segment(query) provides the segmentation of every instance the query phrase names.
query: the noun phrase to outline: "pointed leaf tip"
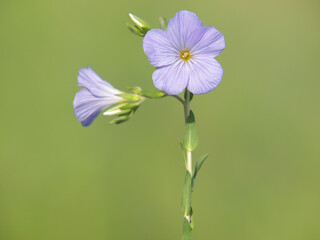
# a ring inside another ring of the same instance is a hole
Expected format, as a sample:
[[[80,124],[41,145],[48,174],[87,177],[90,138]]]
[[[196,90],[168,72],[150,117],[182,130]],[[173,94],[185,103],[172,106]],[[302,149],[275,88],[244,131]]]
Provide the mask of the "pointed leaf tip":
[[[196,177],[203,164],[207,158],[208,157],[208,153],[206,154],[197,160],[195,167],[195,171],[193,175],[193,179],[194,181]]]

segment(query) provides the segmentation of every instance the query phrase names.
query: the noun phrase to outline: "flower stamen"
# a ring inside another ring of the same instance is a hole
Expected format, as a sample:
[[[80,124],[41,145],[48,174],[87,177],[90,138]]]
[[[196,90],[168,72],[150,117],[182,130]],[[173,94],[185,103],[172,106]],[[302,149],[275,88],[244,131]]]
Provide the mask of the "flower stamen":
[[[182,50],[184,51],[180,51],[180,57],[183,61],[187,61],[191,58],[191,54],[190,54],[189,50]]]

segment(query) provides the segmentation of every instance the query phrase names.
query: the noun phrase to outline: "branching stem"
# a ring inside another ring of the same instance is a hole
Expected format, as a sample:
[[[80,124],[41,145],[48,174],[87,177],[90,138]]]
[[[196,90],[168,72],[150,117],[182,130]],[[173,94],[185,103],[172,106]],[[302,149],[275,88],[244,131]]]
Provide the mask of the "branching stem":
[[[177,95],[170,95],[180,101],[183,105],[185,105],[185,101],[180,97]]]

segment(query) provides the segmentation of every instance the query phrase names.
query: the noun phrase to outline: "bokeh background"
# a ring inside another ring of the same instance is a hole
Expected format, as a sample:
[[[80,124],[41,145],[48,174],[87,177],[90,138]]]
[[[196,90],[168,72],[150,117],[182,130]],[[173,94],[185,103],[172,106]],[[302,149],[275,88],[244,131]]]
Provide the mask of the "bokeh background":
[[[154,89],[151,79],[153,69],[143,52],[140,38],[130,33],[125,26],[130,11],[145,19],[154,27],[158,28],[157,16],[170,18],[179,10],[185,9],[195,12],[206,25],[213,25],[225,35],[226,48],[217,59],[225,69],[222,83],[210,94],[195,97],[191,105],[196,115],[200,142],[195,154],[196,158],[208,152],[210,156],[201,171],[196,184],[193,198],[196,226],[193,235],[195,240],[213,239],[222,240],[320,240],[320,162],[320,107],[320,60],[320,5],[318,0],[273,0],[265,1],[187,0],[137,1],[81,0],[0,0],[0,81],[0,240],[81,240],[130,239],[149,240],[180,239],[182,230],[181,193],[184,177],[184,168],[178,140],[183,136],[183,109],[174,98],[146,102],[129,122],[121,125],[109,125],[110,118],[100,115],[90,127],[84,129],[74,117],[72,110],[73,98],[78,89],[76,82],[78,69],[90,65],[100,76],[120,89],[137,85],[149,90]]]

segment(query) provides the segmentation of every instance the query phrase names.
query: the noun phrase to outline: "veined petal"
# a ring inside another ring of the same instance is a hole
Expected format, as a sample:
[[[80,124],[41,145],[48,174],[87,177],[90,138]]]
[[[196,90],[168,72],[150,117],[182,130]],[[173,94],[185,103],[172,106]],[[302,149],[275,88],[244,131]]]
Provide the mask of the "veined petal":
[[[205,27],[198,27],[200,28],[196,28],[188,37],[185,43],[186,49],[192,51],[193,48],[194,50],[194,46],[196,46],[205,34],[207,32],[207,28]]]
[[[190,77],[187,88],[191,93],[196,94],[202,94],[207,93],[216,88],[216,86],[220,83],[223,74],[223,70],[221,66],[214,58],[208,57],[203,56],[191,59],[190,68]]]
[[[211,26],[206,26],[201,28],[194,31],[190,37],[188,41],[189,43],[190,41],[191,49],[191,54],[194,55],[206,55],[212,57],[214,57],[220,54],[225,47],[225,43],[223,34],[218,31],[218,30]]]
[[[165,92],[170,95],[175,95],[180,93],[184,90],[188,83],[189,76],[188,71],[189,71],[187,66],[185,62],[181,60],[178,60],[178,61],[171,65],[158,68],[155,70],[152,76],[153,82],[156,88],[157,88]]]
[[[87,68],[83,68],[79,70],[78,75],[78,85],[86,88],[94,95],[98,97],[106,97],[111,95],[120,94],[121,92],[113,87],[111,84],[103,80],[88,66]]]
[[[168,37],[166,32],[160,29],[152,29],[147,33],[143,40],[143,47],[144,51],[147,56],[149,61],[152,65],[156,67],[160,67],[168,65],[174,63],[179,57],[179,51],[173,47]]]
[[[193,31],[203,26],[202,22],[199,19],[196,14],[185,10],[176,13],[174,17],[170,19],[167,25],[167,30],[168,36],[170,36],[171,41],[176,48],[180,50],[186,50],[187,44],[186,46],[186,42]]]
[[[91,93],[88,89],[84,88],[80,90],[79,90],[75,96],[73,103],[73,106],[74,114],[77,120],[81,122],[83,126],[89,126],[92,122],[102,110],[118,102],[119,101],[118,97],[97,97]]]

